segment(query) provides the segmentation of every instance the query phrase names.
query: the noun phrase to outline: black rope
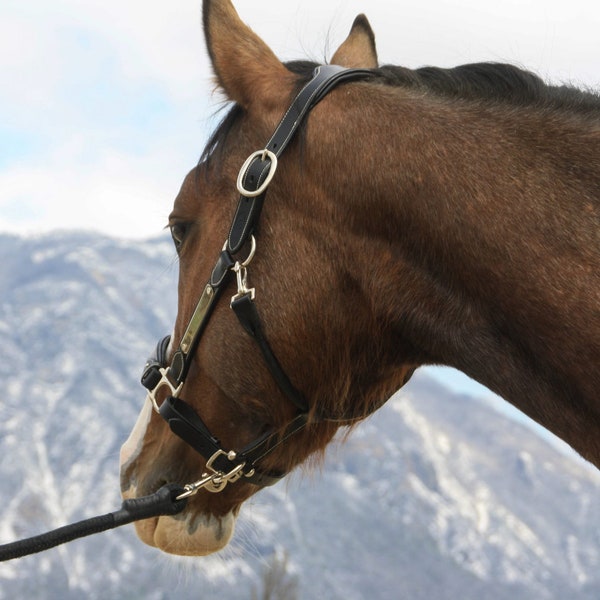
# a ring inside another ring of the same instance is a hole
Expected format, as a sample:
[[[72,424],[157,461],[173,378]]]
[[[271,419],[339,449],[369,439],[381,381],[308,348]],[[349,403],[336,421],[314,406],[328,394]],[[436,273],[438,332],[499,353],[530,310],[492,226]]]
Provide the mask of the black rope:
[[[175,499],[185,490],[180,486],[171,484],[164,486],[151,495],[123,501],[121,509],[114,512],[77,522],[40,535],[0,546],[0,561],[5,561],[44,551],[67,542],[118,527],[138,520],[165,515],[175,515],[182,511],[187,503],[187,499],[179,500]]]

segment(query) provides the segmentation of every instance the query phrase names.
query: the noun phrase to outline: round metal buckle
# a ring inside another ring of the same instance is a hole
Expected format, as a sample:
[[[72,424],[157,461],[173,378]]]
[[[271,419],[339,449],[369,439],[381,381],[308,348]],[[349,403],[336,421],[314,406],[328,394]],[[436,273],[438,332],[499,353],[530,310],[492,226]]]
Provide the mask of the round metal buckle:
[[[177,398],[183,386],[183,381],[177,385],[173,384],[169,378],[169,373],[170,367],[161,367],[159,370],[161,378],[152,390],[148,390],[146,399],[150,400],[156,413],[160,414],[160,407],[156,395],[161,388],[166,386],[170,392],[170,395]]]
[[[257,151],[250,155],[243,165],[239,173],[237,181],[237,189],[240,194],[246,197],[257,197],[265,192],[273,177],[276,171],[278,162],[277,157],[274,153],[266,149]],[[248,190],[244,188],[244,183],[243,181],[247,171],[253,161],[259,156],[263,162],[267,157],[270,161],[269,171],[265,180],[257,190]]]

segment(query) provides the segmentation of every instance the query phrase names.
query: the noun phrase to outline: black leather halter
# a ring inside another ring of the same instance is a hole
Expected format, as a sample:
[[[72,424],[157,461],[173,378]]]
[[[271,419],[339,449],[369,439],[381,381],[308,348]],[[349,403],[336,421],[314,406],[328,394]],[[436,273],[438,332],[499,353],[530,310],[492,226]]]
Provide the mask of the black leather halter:
[[[169,336],[160,341],[155,354],[146,364],[142,380],[155,409],[168,423],[172,431],[190,445],[206,459],[206,472],[201,480],[186,487],[189,496],[202,487],[214,492],[219,491],[227,484],[243,477],[245,481],[260,486],[272,485],[286,473],[262,471],[256,465],[287,439],[307,424],[309,407],[308,402],[292,383],[274,354],[264,334],[254,301],[254,290],[247,287],[247,268],[254,254],[256,243],[253,234],[259,218],[268,186],[277,168],[277,161],[312,108],[332,89],[341,83],[373,76],[371,71],[327,65],[316,68],[311,79],[298,94],[285,114],[265,148],[252,154],[241,169],[237,184],[240,198],[228,237],[177,349],[168,364]],[[281,391],[298,408],[298,414],[283,431],[269,431],[239,451],[226,451],[193,409],[178,397],[191,364],[196,349],[216,303],[235,274],[238,290],[231,300],[231,306],[243,327],[256,342],[273,377]],[[159,407],[156,397],[159,390],[166,386],[171,394]],[[243,262],[233,258],[251,243],[250,255]]]

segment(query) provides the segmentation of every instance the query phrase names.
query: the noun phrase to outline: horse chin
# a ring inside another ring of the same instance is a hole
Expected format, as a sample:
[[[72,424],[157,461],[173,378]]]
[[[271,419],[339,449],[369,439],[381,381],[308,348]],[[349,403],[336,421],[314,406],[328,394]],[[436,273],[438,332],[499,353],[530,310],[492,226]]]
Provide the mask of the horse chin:
[[[147,530],[145,522],[139,522],[137,526],[137,533],[141,540],[167,553],[183,556],[204,556],[217,552],[226,546],[233,535],[235,519],[231,513],[221,518],[189,515],[183,520],[177,520],[171,517],[159,517]]]
[[[235,524],[235,516],[231,512],[221,517],[187,511],[174,517],[164,516],[135,522],[136,532],[141,541],[166,553],[183,556],[205,556],[216,552],[224,548],[229,542],[233,535]]]

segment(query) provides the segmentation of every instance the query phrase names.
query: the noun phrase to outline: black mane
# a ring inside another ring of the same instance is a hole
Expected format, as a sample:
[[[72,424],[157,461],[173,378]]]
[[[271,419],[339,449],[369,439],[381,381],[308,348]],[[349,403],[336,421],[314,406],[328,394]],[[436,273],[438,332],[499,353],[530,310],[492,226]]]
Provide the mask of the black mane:
[[[396,66],[384,66],[376,70],[380,77],[389,85],[419,88],[429,91],[437,95],[468,100],[479,100],[523,106],[529,105],[559,109],[581,113],[594,113],[600,116],[600,96],[590,91],[584,91],[568,85],[555,86],[545,83],[538,75],[509,64],[495,63],[473,63],[450,68],[424,67],[412,70]]]
[[[567,85],[558,86],[547,84],[537,75],[509,64],[491,63],[466,64],[452,68],[424,67],[412,70],[404,67],[387,65],[373,70],[373,81],[381,82],[386,85],[413,88],[429,92],[441,97],[519,106],[531,106],[554,109],[584,115],[600,117],[600,95],[590,91],[586,91]],[[209,160],[217,150],[222,149],[229,134],[243,112],[240,106],[234,105],[211,136],[202,154],[201,162]],[[298,90],[310,79],[317,63],[306,61],[293,61],[285,64],[288,69],[299,76]]]
[[[387,85],[419,89],[441,96],[469,100],[479,100],[523,106],[532,105],[600,115],[600,94],[566,85],[557,86],[545,83],[540,77],[533,73],[510,64],[487,62],[466,64],[452,68],[443,68],[427,66],[412,70],[401,66],[385,65],[373,70],[373,80],[381,81]],[[306,61],[295,61],[286,64],[287,68],[302,77],[302,84],[309,80],[316,64]]]

